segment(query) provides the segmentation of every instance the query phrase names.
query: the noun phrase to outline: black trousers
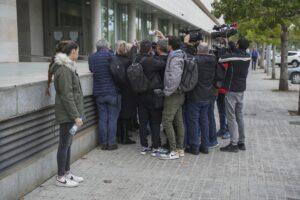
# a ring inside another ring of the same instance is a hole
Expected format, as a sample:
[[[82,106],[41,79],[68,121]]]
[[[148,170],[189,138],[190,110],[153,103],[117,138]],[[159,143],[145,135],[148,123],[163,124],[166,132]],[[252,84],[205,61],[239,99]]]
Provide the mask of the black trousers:
[[[140,140],[141,146],[148,147],[147,134],[147,129],[150,124],[151,133],[152,147],[153,148],[158,148],[161,146],[160,129],[160,125],[162,121],[162,110],[152,109],[147,106],[143,104],[140,104],[138,108],[138,114],[140,126]]]
[[[62,123],[64,124],[60,124],[59,143],[57,154],[58,176],[64,176],[66,172],[70,171],[70,162],[71,150],[71,146],[73,137],[74,136],[70,134],[69,131],[72,127],[75,124],[73,123]]]
[[[256,70],[256,68],[257,58],[252,58],[252,70]]]

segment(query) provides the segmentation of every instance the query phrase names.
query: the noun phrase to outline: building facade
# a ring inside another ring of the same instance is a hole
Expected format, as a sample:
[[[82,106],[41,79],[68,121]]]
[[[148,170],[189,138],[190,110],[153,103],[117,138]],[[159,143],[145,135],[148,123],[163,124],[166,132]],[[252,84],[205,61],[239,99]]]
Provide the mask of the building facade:
[[[77,42],[80,46],[80,54],[82,59],[85,59],[94,49],[96,41],[101,38],[105,38],[109,41],[113,48],[116,41],[121,39],[127,41],[140,40],[145,38],[154,39],[149,34],[149,30],[160,29],[165,35],[179,35],[181,30],[192,29],[202,29],[204,33],[204,40],[210,43],[210,39],[209,35],[214,25],[220,23],[210,13],[211,9],[210,4],[211,0],[102,0],[4,0],[0,2],[0,21],[2,25],[0,37],[0,62],[18,62],[45,61],[49,57],[53,55],[56,44],[62,40],[72,40]]]

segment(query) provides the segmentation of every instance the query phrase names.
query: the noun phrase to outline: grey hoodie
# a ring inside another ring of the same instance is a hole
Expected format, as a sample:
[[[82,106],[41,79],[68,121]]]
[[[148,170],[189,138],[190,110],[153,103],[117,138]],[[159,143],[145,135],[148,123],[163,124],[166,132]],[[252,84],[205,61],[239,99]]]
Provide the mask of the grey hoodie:
[[[180,84],[184,66],[184,59],[186,59],[186,54],[181,50],[176,50],[174,51],[173,51],[169,54],[165,71],[164,80],[164,91],[163,91],[165,96],[169,96],[176,92],[180,92],[179,91],[178,89]]]

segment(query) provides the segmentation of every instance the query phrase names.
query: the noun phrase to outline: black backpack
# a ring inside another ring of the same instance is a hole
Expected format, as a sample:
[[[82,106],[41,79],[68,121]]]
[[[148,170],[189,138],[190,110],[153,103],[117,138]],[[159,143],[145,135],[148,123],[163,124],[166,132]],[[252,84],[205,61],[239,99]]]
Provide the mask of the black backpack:
[[[149,88],[149,81],[147,77],[145,76],[142,65],[140,64],[147,58],[145,57],[139,62],[134,62],[128,67],[127,72],[127,76],[131,86],[132,90],[136,93],[141,93],[146,92]]]
[[[194,59],[184,59],[184,66],[183,73],[181,78],[181,82],[179,88],[179,89],[184,92],[188,92],[194,89],[198,82],[198,66]]]
[[[126,84],[126,70],[124,65],[120,61],[117,57],[113,57],[110,62],[110,69],[114,82],[119,86],[123,86],[121,85]]]

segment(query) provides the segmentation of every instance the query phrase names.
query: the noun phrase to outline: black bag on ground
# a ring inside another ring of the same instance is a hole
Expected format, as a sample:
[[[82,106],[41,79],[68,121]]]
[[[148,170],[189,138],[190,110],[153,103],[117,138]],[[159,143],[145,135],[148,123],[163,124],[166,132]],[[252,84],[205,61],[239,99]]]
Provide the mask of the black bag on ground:
[[[198,82],[198,68],[197,64],[194,59],[185,59],[184,62],[184,67],[182,76],[180,86],[179,85],[180,90],[184,92],[188,92],[194,89]]]
[[[127,76],[131,86],[132,90],[136,93],[141,93],[146,92],[149,88],[149,81],[144,72],[141,63],[147,58],[143,58],[140,63],[138,62],[133,62],[132,65],[129,66],[127,70]]]
[[[126,84],[126,71],[125,67],[119,59],[116,58],[118,57],[113,57],[110,62],[110,70],[114,81],[117,85],[118,86],[123,86],[121,85]]]

